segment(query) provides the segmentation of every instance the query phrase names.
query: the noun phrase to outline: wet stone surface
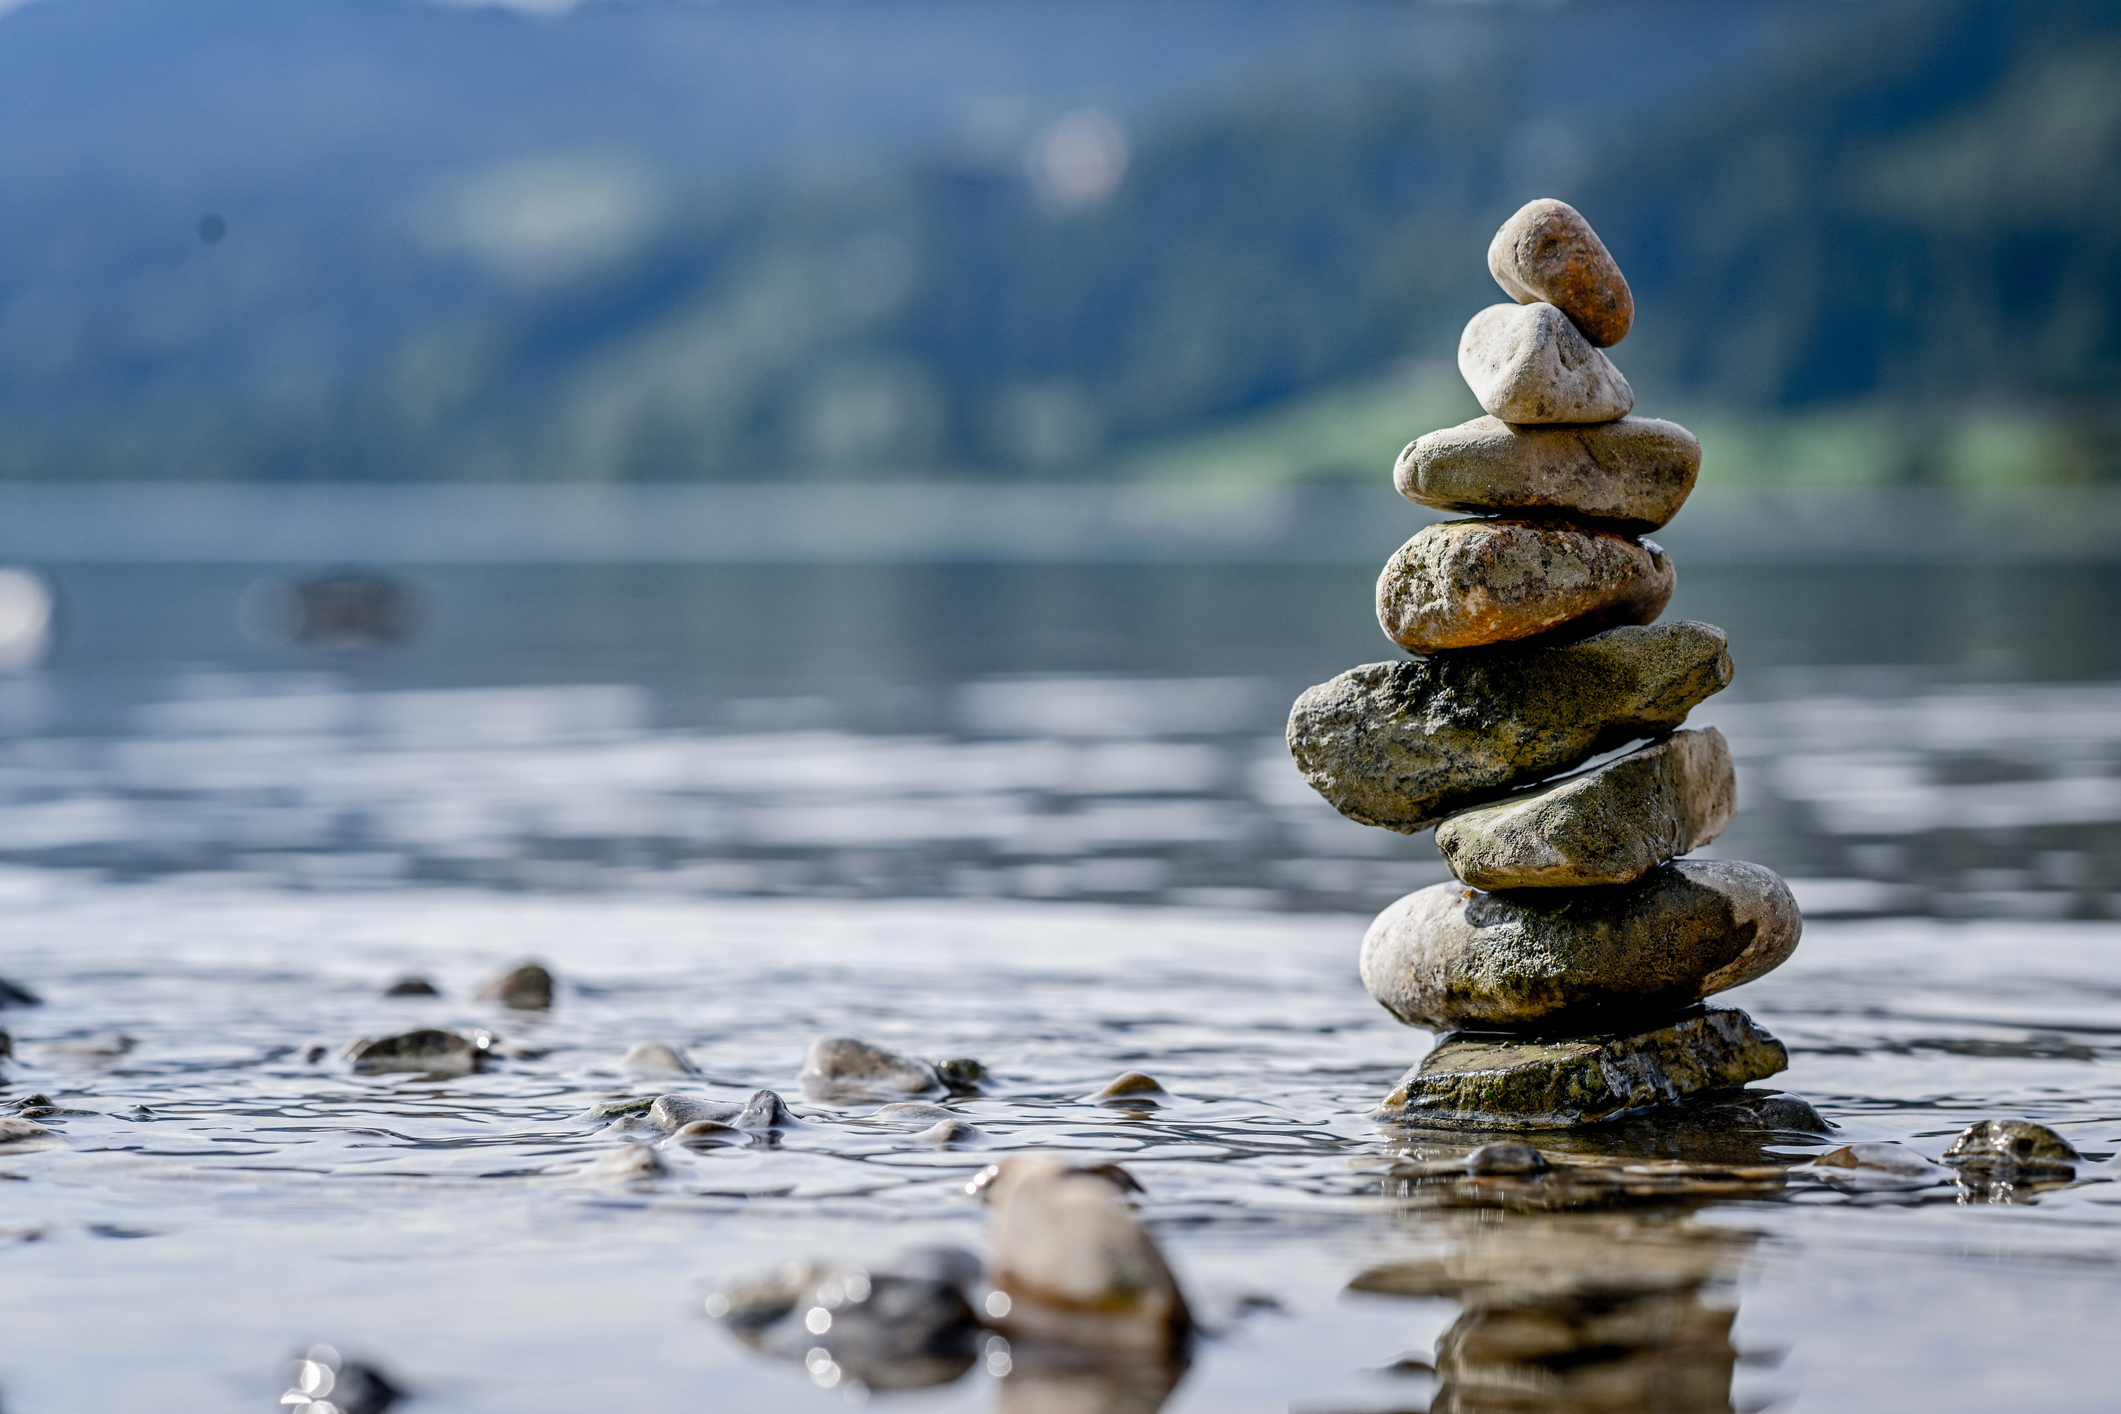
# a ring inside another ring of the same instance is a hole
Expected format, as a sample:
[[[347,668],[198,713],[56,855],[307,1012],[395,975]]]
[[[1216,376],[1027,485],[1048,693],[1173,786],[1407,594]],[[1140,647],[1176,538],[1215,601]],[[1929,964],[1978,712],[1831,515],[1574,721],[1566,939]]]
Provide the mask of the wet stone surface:
[[[1445,815],[1578,765],[1598,752],[1672,729],[1698,704],[1730,683],[1733,670],[1724,633],[1708,624],[1683,623],[1617,628],[1567,646],[1512,646],[1355,668],[1304,692],[1291,709],[1286,739],[1306,780],[1341,812],[1358,821],[1412,834]]]
[[[1652,623],[1668,604],[1677,579],[1671,561],[1654,542],[1574,526],[1514,520],[1450,521],[1423,529],[1393,553],[1377,584],[1377,617],[1387,636],[1412,652],[1428,653],[1539,638],[1548,641],[1583,637],[1611,627]]]

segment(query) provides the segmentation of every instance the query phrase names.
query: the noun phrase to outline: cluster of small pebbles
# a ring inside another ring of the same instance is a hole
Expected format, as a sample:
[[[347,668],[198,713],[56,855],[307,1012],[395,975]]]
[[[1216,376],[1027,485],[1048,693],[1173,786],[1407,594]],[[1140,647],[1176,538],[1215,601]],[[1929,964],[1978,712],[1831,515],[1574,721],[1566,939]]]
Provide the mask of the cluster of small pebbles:
[[[1476,515],[1426,527],[1390,558],[1376,587],[1379,624],[1414,660],[1361,666],[1302,694],[1289,717],[1288,743],[1308,781],[1351,819],[1408,833],[1430,828],[1455,877],[1387,907],[1365,936],[1360,971],[1372,995],[1401,1021],[1446,1035],[1385,1101],[1379,1116],[1439,1126],[1494,1129],[1567,1127],[1770,1076],[1788,1064],[1784,1047],[1742,1012],[1701,1003],[1779,965],[1798,944],[1802,919],[1785,882],[1758,864],[1681,858],[1718,838],[1736,806],[1732,757],[1720,731],[1682,729],[1689,712],[1733,678],[1725,634],[1705,623],[1656,624],[1675,588],[1672,560],[1644,535],[1677,514],[1699,475],[1701,446],[1683,427],[1633,416],[1634,394],[1604,351],[1629,333],[1634,302],[1616,262],[1582,216],[1562,201],[1534,200],[1503,224],[1487,253],[1490,272],[1514,301],[1475,314],[1460,340],[1458,365],[1488,416],[1417,439],[1398,458],[1394,484],[1414,502]],[[1647,744],[1602,763],[1593,758],[1647,738]]]

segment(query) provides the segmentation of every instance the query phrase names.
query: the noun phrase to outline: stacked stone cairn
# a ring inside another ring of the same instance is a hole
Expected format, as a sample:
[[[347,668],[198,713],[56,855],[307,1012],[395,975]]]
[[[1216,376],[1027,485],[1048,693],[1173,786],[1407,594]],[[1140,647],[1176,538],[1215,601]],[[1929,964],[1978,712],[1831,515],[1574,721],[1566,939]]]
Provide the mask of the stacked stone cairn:
[[[1386,634],[1417,657],[1358,667],[1304,693],[1292,709],[1287,740],[1308,781],[1351,819],[1409,834],[1429,829],[1457,879],[1412,893],[1384,910],[1365,935],[1360,970],[1370,993],[1401,1021],[1446,1034],[1386,1100],[1378,1116],[1441,1128],[1563,1128],[1764,1078],[1787,1066],[1786,1049],[1742,1012],[1703,999],[1774,969],[1797,945],[1802,921],[1786,883],[1758,864],[1680,858],[1718,837],[1735,808],[1728,743],[1717,729],[1681,730],[1690,710],[1733,678],[1725,633],[1701,622],[1655,623],[1675,589],[1671,559],[1643,534],[1669,522],[1696,483],[1700,443],[1675,423],[1632,416],[1633,391],[1603,351],[1629,332],[1634,302],[1624,277],[1593,229],[1565,202],[1537,199],[1504,223],[1487,254],[1493,276],[1513,300],[1476,313],[1462,336],[1457,363],[1488,416],[1416,439],[1398,458],[1394,484],[1411,501],[1472,516],[1428,526],[1393,554],[1377,584],[1377,615]]]

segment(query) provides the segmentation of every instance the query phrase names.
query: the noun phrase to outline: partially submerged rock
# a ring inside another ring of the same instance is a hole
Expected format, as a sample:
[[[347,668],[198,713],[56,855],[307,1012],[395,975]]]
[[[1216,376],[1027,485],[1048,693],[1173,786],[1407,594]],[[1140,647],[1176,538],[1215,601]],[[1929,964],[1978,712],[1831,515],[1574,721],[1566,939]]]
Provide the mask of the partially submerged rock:
[[[1097,1091],[1085,1097],[1088,1101],[1103,1104],[1154,1106],[1170,1099],[1168,1092],[1152,1077],[1137,1070],[1123,1073]]]
[[[658,1096],[645,1114],[648,1122],[667,1131],[677,1131],[689,1124],[706,1121],[753,1133],[796,1126],[801,1123],[788,1109],[780,1096],[774,1091],[762,1089],[756,1092],[743,1104],[678,1094]]]
[[[377,1367],[362,1361],[343,1359],[335,1348],[319,1344],[293,1363],[293,1386],[283,1394],[279,1404],[291,1407],[295,1414],[386,1414],[404,1395],[404,1391]]]
[[[1394,468],[1394,483],[1400,494],[1417,503],[1453,512],[1551,515],[1606,522],[1625,530],[1653,530],[1666,524],[1684,504],[1697,479],[1701,461],[1701,444],[1687,429],[1665,420],[1627,417],[1604,423],[1514,426],[1496,417],[1483,417],[1417,438],[1402,451]]]
[[[1780,964],[1798,944],[1803,922],[1785,882],[1757,864],[1718,860],[1684,860],[1661,866],[1631,884],[1607,888],[1483,893],[1450,881],[1406,896],[1381,913],[1364,936],[1360,972],[1373,997],[1405,1023],[1440,1031],[1463,1027],[1528,1030],[1554,1035],[1627,1025],[1630,1020],[1679,1007],[1756,978]]]
[[[1494,798],[1512,788],[1572,768],[1596,753],[1676,728],[1696,704],[1729,684],[1733,672],[1723,631],[1708,625],[1683,621],[1653,626],[1617,628],[1571,644],[1504,647],[1359,667],[1306,691],[1293,706],[1286,739],[1307,780],[1341,812],[1362,822],[1413,834],[1453,811]]]
[[[1959,1133],[1943,1154],[1944,1162],[1968,1169],[2067,1169],[2083,1162],[2082,1156],[2063,1136],[2046,1126],[2023,1119],[1981,1120]]]
[[[1530,201],[1504,222],[1491,242],[1487,255],[1488,269],[1504,291],[1521,304],[1544,301],[1564,311],[1592,345],[1607,348],[1623,340],[1631,328],[1634,308],[1631,291],[1619,267],[1589,223],[1569,204],[1549,198]]]
[[[0,978],[0,1008],[15,1007],[32,1007],[42,1005],[42,999],[34,993],[19,984]]]
[[[1476,313],[1463,331],[1457,352],[1457,367],[1487,414],[1513,424],[1593,423],[1618,419],[1632,410],[1635,398],[1625,378],[1601,350],[1590,343],[1562,310],[1539,301],[1528,305],[1498,304]]]
[[[643,1078],[674,1076],[696,1076],[699,1072],[682,1054],[665,1044],[657,1042],[639,1042],[630,1047],[621,1060],[621,1068],[627,1076]]]
[[[554,981],[549,971],[541,965],[531,963],[519,967],[491,981],[476,994],[477,999],[497,1001],[508,1008],[520,1010],[545,1010],[551,1007],[554,997]]]
[[[748,1136],[733,1124],[709,1120],[695,1120],[682,1125],[671,1134],[666,1144],[689,1148],[704,1148],[719,1147],[742,1141]]]
[[[1050,1155],[1023,1155],[997,1165],[987,1191],[993,1207],[990,1321],[1008,1335],[1099,1351],[1160,1357],[1181,1350],[1191,1330],[1191,1316],[1175,1279],[1153,1240],[1113,1183]]]
[[[911,1142],[922,1147],[956,1147],[978,1145],[986,1142],[988,1137],[984,1131],[962,1118],[952,1117],[940,1121],[912,1136]]]
[[[1405,542],[1387,562],[1375,586],[1378,621],[1388,637],[1413,652],[1427,653],[1504,643],[1541,636],[1582,637],[1615,626],[1652,623],[1669,603],[1676,581],[1672,562],[1658,545],[1613,532],[1523,520],[1468,520],[1430,525]]]
[[[0,1146],[10,1146],[44,1140],[55,1140],[59,1138],[56,1132],[31,1120],[22,1118],[0,1118]]]
[[[1543,1153],[1531,1145],[1504,1141],[1481,1145],[1470,1152],[1464,1161],[1465,1173],[1475,1176],[1498,1175],[1521,1175],[1543,1172],[1551,1166]]]
[[[358,1040],[345,1053],[355,1073],[372,1074],[404,1072],[437,1075],[460,1075],[479,1070],[485,1052],[472,1041],[456,1033],[438,1029],[422,1029],[383,1038]]]
[[[590,1120],[611,1119],[629,1115],[644,1114],[654,1105],[656,1096],[627,1096],[598,1101],[591,1104],[581,1117]]]
[[[642,1145],[628,1144],[605,1155],[591,1167],[588,1176],[595,1181],[628,1183],[649,1181],[666,1176],[670,1170],[652,1149]]]
[[[1949,1180],[1950,1172],[1905,1145],[1887,1142],[1862,1142],[1843,1145],[1817,1156],[1808,1168],[1818,1176],[1841,1185],[1874,1188],[1909,1188],[1926,1187]]]
[[[977,1260],[962,1252],[908,1253],[882,1268],[795,1264],[763,1278],[730,1284],[708,1295],[706,1311],[745,1343],[770,1354],[806,1362],[814,1381],[828,1386],[856,1378],[874,1389],[913,1389],[941,1384],[960,1377],[977,1358],[981,1324],[966,1295],[979,1273]]]
[[[817,1040],[808,1051],[799,1077],[805,1089],[827,1098],[848,1098],[928,1093],[947,1088],[935,1066],[926,1061],[903,1056],[854,1038],[836,1037]]]
[[[438,988],[428,979],[418,976],[407,976],[398,979],[383,989],[382,995],[389,997],[438,997],[440,993]]]
[[[1630,884],[1657,866],[1715,840],[1727,826],[1735,808],[1735,775],[1725,737],[1715,728],[1678,732],[1582,775],[1451,816],[1436,827],[1436,845],[1460,880],[1482,890]]]
[[[1575,1127],[1704,1091],[1737,1086],[1774,1074],[1788,1066],[1784,1046],[1739,1009],[1705,1006],[1660,1025],[1625,1034],[1560,1039],[1473,1034],[1446,1036],[1387,1097],[1375,1117],[1441,1128],[1520,1130]]]

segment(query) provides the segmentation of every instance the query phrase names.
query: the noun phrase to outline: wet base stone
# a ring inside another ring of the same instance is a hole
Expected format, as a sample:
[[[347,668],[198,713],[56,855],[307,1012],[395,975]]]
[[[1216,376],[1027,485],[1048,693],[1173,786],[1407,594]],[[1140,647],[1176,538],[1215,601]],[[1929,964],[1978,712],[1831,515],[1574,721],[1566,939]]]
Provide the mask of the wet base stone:
[[[1386,1098],[1373,1117],[1434,1127],[1494,1130],[1561,1129],[1596,1123],[1620,1114],[1766,1078],[1788,1067],[1785,1046],[1737,1008],[1698,1006],[1655,1028],[1627,1034],[1575,1038],[1523,1037],[1486,1033],[1450,1033]]]

